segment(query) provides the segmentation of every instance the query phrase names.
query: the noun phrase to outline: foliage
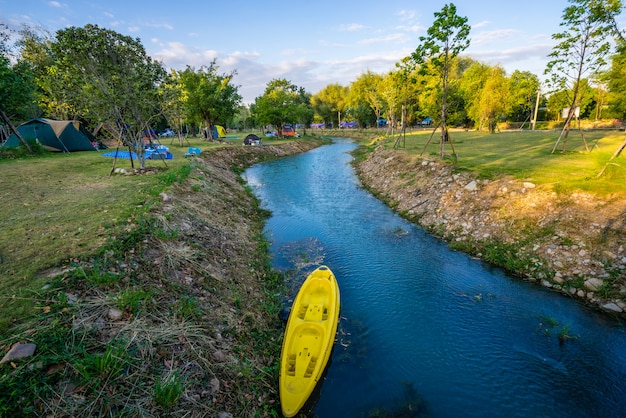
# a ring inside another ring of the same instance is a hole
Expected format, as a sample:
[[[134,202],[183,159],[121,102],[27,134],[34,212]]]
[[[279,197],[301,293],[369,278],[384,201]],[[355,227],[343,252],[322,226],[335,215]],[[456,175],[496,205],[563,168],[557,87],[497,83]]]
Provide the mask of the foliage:
[[[320,92],[312,96],[311,101],[313,108],[329,127],[331,123],[335,126],[339,127],[342,120],[342,116],[349,106],[349,87],[343,86],[337,83],[332,83],[323,88]]]
[[[369,70],[362,74],[354,81],[350,85],[348,101],[352,109],[356,109],[356,118],[359,122],[361,127],[365,127],[366,122],[368,122],[368,111],[363,109],[370,109],[374,114],[376,120],[381,117],[386,107],[386,103],[379,92],[379,86],[384,77]]]
[[[282,137],[282,129],[287,124],[294,124],[297,122],[311,121],[312,117],[312,112],[309,103],[310,97],[303,88],[297,86],[286,79],[272,79],[267,84],[263,95],[256,98],[255,103],[251,106],[251,110],[257,123],[263,126],[273,125],[279,132]]]
[[[583,79],[587,76],[595,77],[606,63],[605,59],[610,51],[610,45],[607,38],[612,32],[613,17],[621,11],[621,2],[614,1],[608,6],[604,0],[570,0],[571,5],[565,8],[562,17],[561,26],[565,27],[565,31],[552,35],[553,39],[558,42],[553,48],[545,72],[549,77],[549,86],[554,91],[564,90],[571,91],[569,109],[562,132],[563,142],[563,152],[565,152],[567,140],[571,122],[575,115],[576,108],[580,106],[583,93],[580,89]],[[620,7],[616,9],[610,8],[620,2]],[[558,139],[553,152],[559,142]]]
[[[626,96],[624,93],[626,90],[626,43],[620,43],[616,54],[612,58],[611,68],[603,78],[603,79],[607,81],[609,93],[609,101],[612,111],[615,115],[621,119],[626,119]]]
[[[512,121],[522,121],[531,120],[536,102],[536,96],[540,87],[540,83],[537,76],[527,71],[514,70],[510,77],[510,95],[509,99],[510,109],[508,116]]]
[[[8,118],[17,121],[21,121],[29,118],[37,113],[36,98],[37,87],[35,83],[35,74],[32,68],[27,61],[21,60],[16,61],[13,55],[12,47],[9,43],[11,32],[5,24],[0,24],[0,111],[3,111]]]
[[[205,125],[206,137],[212,139],[212,126],[216,124],[226,124],[235,116],[242,97],[238,94],[238,87],[231,83],[237,71],[226,74],[218,74],[219,68],[213,60],[209,66],[202,66],[197,70],[189,66],[185,70],[178,72],[173,70],[171,84],[177,85],[180,90],[179,96],[182,100],[188,119]]]
[[[411,56],[417,65],[422,65],[421,69],[423,73],[435,76],[439,79],[439,88],[441,104],[440,111],[441,136],[440,141],[440,156],[444,158],[444,145],[448,138],[447,123],[449,86],[452,61],[455,57],[469,46],[470,42],[469,37],[470,29],[467,18],[458,16],[456,6],[451,3],[443,6],[442,11],[434,13],[435,19],[432,25],[427,31],[427,37],[420,37],[421,43]]]
[[[51,114],[68,118],[82,117],[97,123],[108,123],[125,145],[133,148],[140,156],[140,160],[143,168],[143,138],[153,119],[161,112],[157,86],[164,78],[165,72],[161,64],[149,57],[140,41],[88,23],[84,28],[70,27],[57,32],[56,41],[51,43],[50,50],[53,63],[48,67],[46,75],[38,80],[44,94],[41,102]]]

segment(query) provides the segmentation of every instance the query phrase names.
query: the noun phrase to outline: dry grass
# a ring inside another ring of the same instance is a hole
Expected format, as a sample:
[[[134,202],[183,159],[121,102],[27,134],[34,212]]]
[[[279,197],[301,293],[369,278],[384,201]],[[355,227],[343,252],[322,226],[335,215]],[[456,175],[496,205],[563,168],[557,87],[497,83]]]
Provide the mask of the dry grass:
[[[182,158],[185,149],[174,148],[175,157],[166,168],[154,161],[152,174],[108,177],[111,161],[94,153],[59,155],[0,162],[0,167],[11,176],[11,184],[2,191],[12,197],[2,201],[1,221],[3,225],[0,242],[3,262],[0,345],[4,352],[17,342],[34,342],[37,346],[36,356],[0,366],[0,416],[217,416],[223,412],[238,416],[277,416],[277,369],[281,330],[278,313],[282,279],[269,270],[267,247],[261,234],[264,214],[233,172],[252,162],[309,149],[319,143],[299,141],[288,145],[248,148],[224,145],[195,159]]]

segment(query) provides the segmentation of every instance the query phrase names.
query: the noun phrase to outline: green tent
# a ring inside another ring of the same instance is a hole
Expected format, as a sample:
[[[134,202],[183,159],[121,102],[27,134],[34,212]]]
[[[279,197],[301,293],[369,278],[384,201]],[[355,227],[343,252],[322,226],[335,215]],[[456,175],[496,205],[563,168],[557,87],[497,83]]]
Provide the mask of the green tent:
[[[17,128],[23,139],[30,143],[37,142],[50,151],[63,152],[67,152],[93,150],[98,150],[93,144],[97,142],[96,138],[77,121],[59,121],[41,118],[36,118],[22,124]],[[22,144],[18,137],[13,133],[2,146],[6,148],[21,146]]]

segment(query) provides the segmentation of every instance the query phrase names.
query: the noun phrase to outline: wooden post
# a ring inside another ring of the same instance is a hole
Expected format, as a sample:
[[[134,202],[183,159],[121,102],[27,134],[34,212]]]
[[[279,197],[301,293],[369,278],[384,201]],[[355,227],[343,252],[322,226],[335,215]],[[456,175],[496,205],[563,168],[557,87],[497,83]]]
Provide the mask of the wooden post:
[[[27,143],[13,124],[2,109],[0,109],[0,117],[4,123],[6,123],[15,134],[23,145],[27,148],[28,151],[32,153],[32,150],[28,143]]]

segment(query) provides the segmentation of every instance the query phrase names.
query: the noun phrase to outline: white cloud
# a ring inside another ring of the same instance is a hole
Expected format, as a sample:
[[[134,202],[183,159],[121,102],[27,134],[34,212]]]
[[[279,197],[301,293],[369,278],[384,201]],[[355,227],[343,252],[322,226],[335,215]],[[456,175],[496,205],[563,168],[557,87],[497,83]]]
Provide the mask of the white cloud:
[[[57,8],[66,8],[68,7],[67,4],[61,3],[57,1],[49,1],[48,4],[49,6]]]
[[[397,14],[401,20],[405,21],[408,20],[414,20],[416,16],[416,12],[413,10],[402,10],[397,13]]]
[[[511,39],[516,37],[520,37],[520,31],[513,29],[497,29],[499,30],[483,31],[473,35],[470,31],[471,45],[484,45],[489,44],[495,42],[500,42],[507,39]]]
[[[371,38],[360,40],[357,44],[364,45],[370,45],[389,42],[398,43],[404,43],[408,42],[411,38],[407,35],[402,33],[398,33],[394,34],[389,34],[385,36],[377,38]]]
[[[481,28],[489,25],[491,22],[485,20],[475,24],[471,24],[472,29]]]
[[[349,31],[347,32],[359,31],[365,29],[365,26],[360,24],[354,23],[350,23],[352,24],[348,24],[340,25],[338,29],[340,31]]]
[[[174,30],[174,28],[171,24],[163,22],[159,23],[150,22],[148,23],[144,23],[141,25],[152,28],[161,29]]]

